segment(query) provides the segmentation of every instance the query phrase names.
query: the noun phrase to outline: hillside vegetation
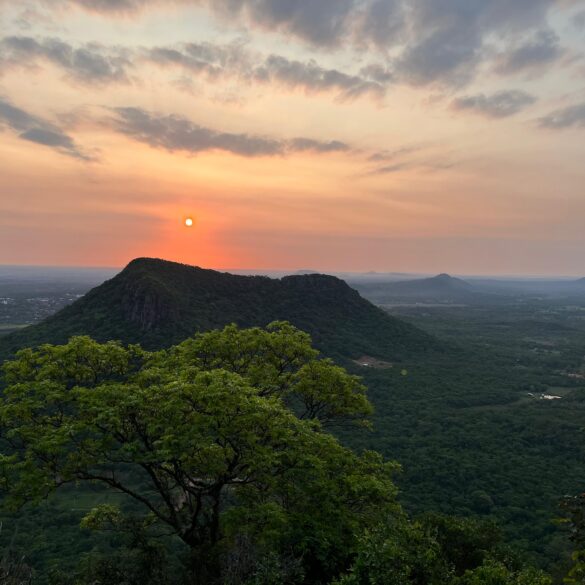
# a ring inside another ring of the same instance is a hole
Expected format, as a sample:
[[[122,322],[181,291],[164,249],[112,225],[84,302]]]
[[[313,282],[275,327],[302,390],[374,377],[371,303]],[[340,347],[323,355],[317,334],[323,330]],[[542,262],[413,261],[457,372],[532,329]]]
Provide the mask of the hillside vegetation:
[[[286,319],[313,335],[317,349],[363,379],[374,409],[372,430],[359,427],[334,429],[346,446],[375,450],[400,463],[403,470],[393,478],[400,491],[397,499],[414,516],[434,512],[498,522],[508,542],[533,562],[561,576],[568,568],[570,544],[567,533],[557,524],[562,496],[581,492],[585,475],[585,443],[581,429],[585,427],[584,392],[582,379],[585,332],[578,307],[571,309],[539,301],[535,304],[522,300],[510,305],[442,305],[435,307],[410,303],[386,313],[366,301],[339,279],[317,275],[303,275],[276,280],[260,277],[241,277],[157,260],[141,259],[132,262],[123,272],[45,322],[6,337],[0,346],[6,357],[17,348],[45,342],[64,343],[71,335],[86,334],[100,341],[140,342],[148,349],[166,348],[192,336],[195,331],[207,331],[235,321],[242,326],[263,325],[275,319]],[[19,521],[43,536],[34,544],[40,558],[66,557],[76,539],[51,538],[58,526],[74,526],[79,513],[87,511],[105,496],[87,491],[66,493],[65,500],[52,500]],[[550,401],[538,399],[544,393],[561,395],[562,399]],[[2,540],[11,536],[5,529]]]
[[[65,343],[72,335],[90,335],[99,341],[116,340],[132,343],[138,342],[150,349],[166,347],[181,341],[196,331],[205,331],[234,323],[244,327],[265,325],[275,320],[286,320],[311,334],[317,347],[325,349],[329,355],[359,356],[364,354],[394,360],[438,346],[433,338],[413,326],[390,316],[364,299],[339,278],[317,274],[294,276],[278,279],[256,276],[238,276],[161,260],[143,258],[132,261],[120,274],[93,289],[82,298],[40,323],[0,339],[0,356],[6,357],[19,348],[47,343]]]
[[[168,350],[153,353],[112,342],[100,344],[87,337],[73,338],[68,344],[24,351],[3,367],[7,385],[0,406],[4,445],[0,481],[6,496],[5,505],[37,504],[51,496],[66,495],[68,486],[101,486],[107,495],[122,495],[121,499],[107,501],[88,510],[81,523],[81,530],[113,535],[117,540],[94,539],[86,550],[78,540],[68,553],[33,567],[23,566],[22,555],[33,556],[38,528],[29,525],[29,533],[11,543],[12,554],[1,561],[4,580],[14,585],[29,582],[28,574],[52,585],[277,585],[373,585],[551,585],[551,579],[537,569],[527,567],[502,544],[492,524],[429,515],[411,522],[398,505],[392,478],[397,466],[371,450],[356,455],[325,430],[346,424],[363,424],[371,409],[360,381],[329,360],[321,360],[306,334],[281,321],[263,329],[240,330],[235,326],[196,336]],[[80,529],[63,525],[62,534]]]

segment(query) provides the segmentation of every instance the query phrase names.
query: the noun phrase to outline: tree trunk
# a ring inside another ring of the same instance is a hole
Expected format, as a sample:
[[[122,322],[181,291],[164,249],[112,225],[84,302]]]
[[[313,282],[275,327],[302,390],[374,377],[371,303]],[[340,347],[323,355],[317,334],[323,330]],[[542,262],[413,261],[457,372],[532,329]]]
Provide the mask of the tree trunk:
[[[191,548],[189,562],[189,573],[187,581],[188,585],[221,585],[221,565],[219,552],[216,546],[208,545],[199,545],[199,546]]]

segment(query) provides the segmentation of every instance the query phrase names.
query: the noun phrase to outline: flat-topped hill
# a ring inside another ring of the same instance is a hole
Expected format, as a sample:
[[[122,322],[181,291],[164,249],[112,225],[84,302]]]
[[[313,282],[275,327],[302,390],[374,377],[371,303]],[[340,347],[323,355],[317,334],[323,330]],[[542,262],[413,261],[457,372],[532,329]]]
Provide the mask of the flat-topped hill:
[[[390,316],[363,298],[343,281],[335,277],[317,274],[297,275],[276,279],[260,276],[240,276],[157,259],[139,258],[129,263],[124,270],[46,320],[5,337],[0,342],[0,355],[5,357],[18,348],[45,343],[62,343],[74,335],[89,335],[100,341],[114,339],[140,344],[148,348],[162,348],[176,343],[198,331],[203,331],[235,323],[243,327],[265,325],[275,320],[286,320],[311,334],[315,342],[325,353],[353,357],[364,354],[395,360],[435,346],[433,338],[415,327]]]

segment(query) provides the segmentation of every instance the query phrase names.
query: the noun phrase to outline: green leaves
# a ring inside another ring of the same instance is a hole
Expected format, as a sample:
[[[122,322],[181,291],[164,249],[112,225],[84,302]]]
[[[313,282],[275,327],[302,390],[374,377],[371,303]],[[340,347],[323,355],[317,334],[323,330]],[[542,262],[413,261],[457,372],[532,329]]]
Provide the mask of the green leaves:
[[[275,323],[265,329],[241,330],[234,326],[196,336],[167,351],[149,353],[136,346],[124,347],[114,342],[100,344],[86,337],[73,338],[68,344],[21,351],[4,369],[7,389],[0,401],[1,432],[10,447],[0,460],[3,485],[15,505],[43,497],[67,483],[96,482],[123,493],[142,507],[146,516],[172,532],[194,551],[203,551],[214,563],[243,533],[254,539],[254,547],[287,547],[321,570],[345,564],[363,527],[376,522],[381,512],[395,510],[395,490],[391,477],[394,467],[372,452],[359,456],[341,446],[334,437],[323,432],[323,426],[364,419],[372,410],[360,380],[328,360],[320,360],[307,335],[286,323]],[[83,522],[86,527],[122,526],[121,511],[108,506],[95,509]]]
[[[366,424],[366,417],[372,413],[372,408],[366,397],[366,389],[356,376],[352,376],[328,359],[318,359],[318,352],[311,347],[309,336],[285,322],[274,322],[266,328],[239,329],[234,324],[218,331],[197,335],[165,353],[159,353],[154,362],[160,366],[161,360],[167,362],[169,368],[180,368],[187,377],[199,369],[211,370],[222,369],[238,374],[247,380],[264,397],[275,396],[280,398],[295,411],[300,418],[318,420],[327,427],[354,421]]]
[[[531,568],[523,570],[517,571],[510,570],[501,562],[491,560],[486,562],[475,570],[467,572],[460,581],[460,585],[552,585],[552,579],[540,571]]]
[[[446,517],[430,516],[420,522],[408,522],[406,517],[398,515],[384,519],[375,527],[366,531],[360,542],[358,553],[350,572],[339,580],[334,585],[552,585],[552,579],[537,569],[519,567],[508,559],[499,559],[498,540],[489,538],[489,526],[487,535],[476,535],[471,532],[481,528],[474,520],[459,520]]]
[[[323,425],[331,426],[358,419],[362,424],[367,424],[367,417],[373,413],[373,409],[366,396],[366,388],[356,376],[350,376],[344,369],[333,364],[332,360],[321,360],[307,363],[296,373],[293,383],[290,388],[289,394],[295,402],[300,404],[300,417],[304,419],[318,419]]]

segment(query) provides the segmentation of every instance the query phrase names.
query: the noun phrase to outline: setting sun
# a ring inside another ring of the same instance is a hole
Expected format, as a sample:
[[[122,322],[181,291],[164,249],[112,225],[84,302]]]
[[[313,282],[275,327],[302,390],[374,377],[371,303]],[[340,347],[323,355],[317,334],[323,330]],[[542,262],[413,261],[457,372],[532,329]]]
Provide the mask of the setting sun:
[[[191,227],[195,224],[194,223],[193,219],[189,217],[190,218],[186,218],[184,223],[186,227]]]

